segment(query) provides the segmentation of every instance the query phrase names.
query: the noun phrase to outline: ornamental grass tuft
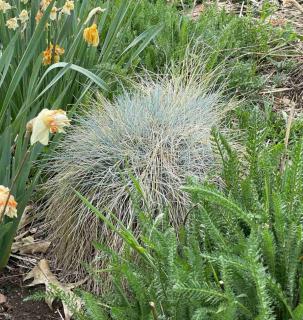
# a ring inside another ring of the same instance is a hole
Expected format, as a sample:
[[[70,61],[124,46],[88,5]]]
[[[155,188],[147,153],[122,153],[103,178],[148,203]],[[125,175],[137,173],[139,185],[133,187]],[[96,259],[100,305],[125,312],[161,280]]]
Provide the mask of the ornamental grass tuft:
[[[131,195],[138,190],[152,213],[156,215],[163,210],[167,211],[172,225],[179,225],[186,216],[189,200],[187,194],[180,189],[188,177],[194,177],[198,180],[204,180],[210,170],[216,168],[216,161],[211,149],[210,136],[212,127],[218,125],[227,105],[223,101],[220,90],[214,90],[214,85],[210,84],[211,75],[197,73],[193,67],[191,77],[184,68],[182,75],[172,75],[161,79],[142,81],[132,93],[125,92],[112,103],[101,97],[92,102],[87,111],[76,119],[76,124],[72,126],[64,140],[60,141],[45,166],[45,172],[49,178],[45,183],[46,194],[51,196],[47,199],[46,212],[48,224],[49,236],[54,239],[54,251],[58,264],[65,272],[76,271],[79,276],[84,270],[82,262],[90,263],[98,259],[92,245],[92,241],[101,239],[116,249],[120,247],[121,243],[116,235],[97,219],[75,194],[75,190],[81,193],[101,211],[114,213],[126,227],[136,231],[136,216],[133,205],[136,200]]]

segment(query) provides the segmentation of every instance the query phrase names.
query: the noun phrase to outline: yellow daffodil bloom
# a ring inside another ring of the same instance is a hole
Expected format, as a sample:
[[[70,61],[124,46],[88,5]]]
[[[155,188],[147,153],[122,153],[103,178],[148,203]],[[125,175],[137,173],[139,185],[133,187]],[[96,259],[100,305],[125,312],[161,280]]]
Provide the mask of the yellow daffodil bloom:
[[[14,196],[10,195],[10,192],[8,188],[3,186],[4,185],[0,185],[0,216],[4,211],[4,215],[6,215],[11,218],[17,217],[17,211],[16,206],[17,208],[17,203],[14,198]]]
[[[70,12],[74,10],[74,1],[68,0],[67,0],[64,5],[62,9],[62,13],[67,14],[65,15],[69,15],[72,13]]]
[[[48,65],[52,63],[52,49],[49,48],[44,51],[43,52],[43,59],[42,61],[43,65]],[[59,57],[57,56],[54,57],[54,62],[59,62],[57,61],[55,60],[59,60]]]
[[[99,42],[99,36],[97,26],[95,23],[93,25],[84,29],[83,36],[84,40],[90,45],[94,46],[94,47],[98,46]]]
[[[8,29],[12,29],[15,30],[19,27],[18,22],[16,17],[9,19],[6,21],[6,25]]]
[[[26,10],[22,10],[20,14],[19,15],[19,19],[22,24],[26,23],[29,19],[28,11]]]
[[[69,126],[71,121],[66,117],[66,112],[60,109],[56,110],[43,109],[36,118],[32,119],[27,125],[27,130],[32,131],[31,138],[31,143],[32,145],[37,142],[39,142],[44,145],[47,145],[49,141],[49,133],[60,133],[64,132],[64,127]]]
[[[42,60],[43,65],[48,65],[52,63],[52,57],[54,53],[54,55],[54,63],[56,63],[60,61],[60,56],[64,54],[65,50],[57,45],[56,44],[55,51],[56,52],[53,52],[53,46],[51,43],[50,46],[44,51],[43,52],[43,62]]]
[[[24,4],[27,4],[29,0],[22,0],[20,1]]]
[[[2,0],[0,0],[0,11],[3,11],[3,13],[6,13],[6,11],[11,9],[12,8],[10,4],[9,3]]]

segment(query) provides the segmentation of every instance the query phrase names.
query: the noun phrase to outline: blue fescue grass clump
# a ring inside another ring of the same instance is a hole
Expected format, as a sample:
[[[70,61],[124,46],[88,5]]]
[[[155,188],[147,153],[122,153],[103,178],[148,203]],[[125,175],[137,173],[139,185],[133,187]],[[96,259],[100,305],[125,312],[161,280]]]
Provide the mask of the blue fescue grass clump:
[[[144,81],[139,84],[133,93],[125,92],[112,103],[100,97],[92,102],[85,114],[78,118],[63,141],[59,142],[57,150],[52,154],[45,171],[51,176],[45,185],[47,192],[51,196],[47,201],[47,213],[50,224],[51,235],[56,239],[54,251],[61,265],[66,270],[74,268],[81,270],[83,261],[90,262],[94,259],[91,242],[100,237],[113,246],[118,246],[117,237],[95,218],[84,205],[80,204],[74,188],[95,204],[99,209],[116,214],[125,226],[136,230],[136,215],[133,209],[133,200],[131,196],[136,188],[135,180],[140,182],[141,193],[152,213],[156,215],[160,210],[167,210],[171,224],[177,226],[184,219],[188,206],[188,197],[180,188],[190,175],[198,180],[204,180],[210,170],[216,166],[216,161],[211,149],[210,136],[212,127],[218,125],[226,108],[219,91],[214,91],[207,74],[196,76],[193,68],[191,76],[184,70],[181,76],[172,75],[161,79]]]

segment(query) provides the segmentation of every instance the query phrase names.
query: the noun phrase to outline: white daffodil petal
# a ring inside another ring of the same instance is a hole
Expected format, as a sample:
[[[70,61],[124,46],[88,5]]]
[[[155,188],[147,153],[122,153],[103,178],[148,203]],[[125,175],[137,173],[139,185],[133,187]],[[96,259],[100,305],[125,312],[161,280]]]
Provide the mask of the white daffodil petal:
[[[31,138],[31,144],[35,144],[33,143],[39,142],[44,145],[47,145],[49,141],[49,129],[45,124],[44,122],[39,119],[35,118],[33,122],[33,126]]]

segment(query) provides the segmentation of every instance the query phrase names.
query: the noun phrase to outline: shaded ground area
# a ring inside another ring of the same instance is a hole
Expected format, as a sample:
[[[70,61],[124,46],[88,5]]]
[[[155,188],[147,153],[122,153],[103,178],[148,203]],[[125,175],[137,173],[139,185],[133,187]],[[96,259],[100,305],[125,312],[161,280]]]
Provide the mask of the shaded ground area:
[[[37,291],[37,289],[30,289],[26,287],[22,281],[22,277],[14,272],[15,273],[8,272],[4,272],[0,277],[0,303],[0,313],[0,320],[46,320],[55,320],[62,319],[58,311],[58,308],[55,306],[53,311],[49,309],[48,305],[43,301],[22,301],[27,297]],[[2,302],[5,296],[6,302]]]

